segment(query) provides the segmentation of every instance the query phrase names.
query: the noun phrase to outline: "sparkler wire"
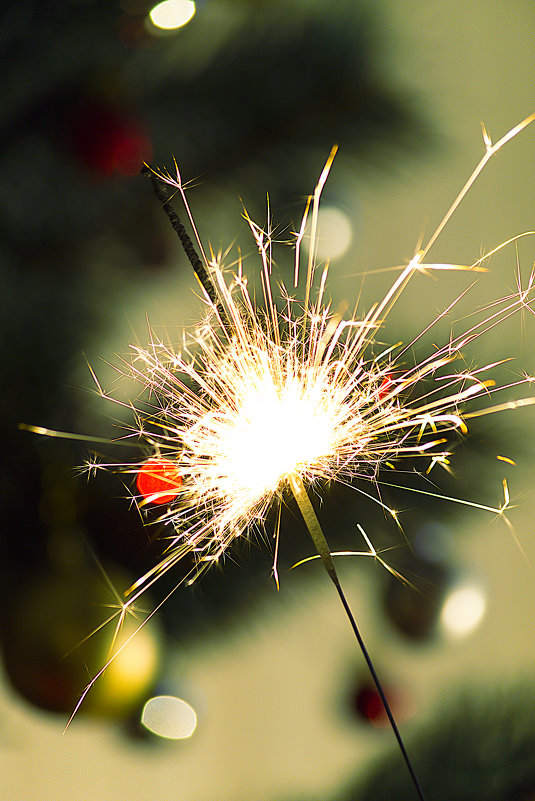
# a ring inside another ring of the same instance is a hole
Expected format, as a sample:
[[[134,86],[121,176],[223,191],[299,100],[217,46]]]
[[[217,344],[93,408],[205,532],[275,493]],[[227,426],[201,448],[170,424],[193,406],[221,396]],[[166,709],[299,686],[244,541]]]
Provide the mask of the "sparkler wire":
[[[300,476],[296,472],[290,476],[289,481],[291,489],[312,539],[324,566],[334,584],[370,672],[379,694],[386,713],[416,790],[421,801],[425,801],[425,797],[421,788],[391,709],[380,681],[338,577],[329,547],[314,509]]]
[[[158,174],[148,165],[144,165],[140,172],[151,180],[154,191],[173,228],[177,234],[184,250],[196,275],[218,313],[224,328],[228,327],[229,323],[226,313],[218,300],[216,291],[196,250],[176,211],[171,204],[172,198],[169,194],[166,184],[160,180]]]
[[[292,472],[288,477],[288,482],[306,526],[327,573],[334,585],[378,692],[392,729],[420,801],[426,801],[383,688],[341,585],[328,544],[301,477],[297,472]],[[159,180],[159,176],[150,166],[145,165],[141,173],[150,178],[156,195],[161,202],[162,206],[179,238],[193,269],[217,311],[224,328],[228,331],[230,324],[228,317],[217,298],[217,292],[208,275],[185,229],[173,207],[165,183]]]

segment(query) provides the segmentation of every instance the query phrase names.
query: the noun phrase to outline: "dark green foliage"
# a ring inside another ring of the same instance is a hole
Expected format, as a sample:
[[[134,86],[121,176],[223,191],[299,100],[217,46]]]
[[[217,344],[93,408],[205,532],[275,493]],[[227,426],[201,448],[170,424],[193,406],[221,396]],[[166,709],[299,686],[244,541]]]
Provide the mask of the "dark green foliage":
[[[465,691],[461,697],[456,696],[435,717],[432,723],[408,744],[415,767],[427,798],[434,801],[527,801],[535,795],[535,692],[531,686],[510,691]],[[396,753],[392,753],[389,757],[378,763],[366,781],[349,787],[337,797],[337,801],[406,801],[413,798],[414,792]]]

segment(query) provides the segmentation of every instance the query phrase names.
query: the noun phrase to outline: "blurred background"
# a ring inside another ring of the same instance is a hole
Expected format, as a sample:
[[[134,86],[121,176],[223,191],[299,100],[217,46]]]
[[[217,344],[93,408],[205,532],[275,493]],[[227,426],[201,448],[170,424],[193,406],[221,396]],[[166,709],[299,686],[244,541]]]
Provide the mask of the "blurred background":
[[[134,342],[146,343],[149,327],[176,344],[202,311],[189,265],[140,168],[144,161],[170,167],[177,158],[201,239],[234,260],[240,247],[249,275],[259,267],[242,209],[263,225],[268,197],[279,245],[274,252],[280,276],[291,281],[293,256],[287,245],[333,143],[341,145],[324,193],[320,254],[331,259],[329,296],[362,314],[386,292],[394,274],[385,270],[406,263],[433,231],[483,153],[481,121],[495,140],[535,109],[535,16],[532,2],[455,2],[206,0],[152,4],[142,0],[19,0],[1,14],[0,261],[3,295],[0,335],[2,374],[2,675],[0,689],[0,783],[5,800],[165,798],[180,801],[395,800],[413,798],[405,770],[336,596],[318,564],[289,568],[313,552],[305,529],[291,509],[282,519],[278,593],[271,575],[274,542],[269,534],[253,537],[191,588],[178,588],[91,691],[64,737],[62,732],[81,692],[109,654],[113,625],[88,638],[118,607],[121,592],[158,560],[162,547],[154,527],[144,527],[118,475],[102,473],[89,481],[79,468],[94,455],[109,463],[131,458],[115,446],[83,441],[84,435],[113,439],[131,420],[127,412],[99,397],[88,363],[105,390],[126,401],[135,389],[114,370]],[[535,512],[533,454],[534,412],[529,408],[476,421],[452,463],[453,473],[437,476],[438,492],[495,508],[503,499],[502,480],[506,477],[513,498],[512,529],[486,511],[384,488],[386,502],[399,509],[407,540],[360,494],[335,487],[326,494],[319,513],[332,548],[360,550],[357,522],[419,591],[404,587],[372,560],[338,561],[341,576],[429,799],[535,799],[533,519]],[[516,234],[535,229],[534,127],[508,144],[490,164],[434,247],[431,261],[467,264]],[[418,343],[422,354],[469,325],[473,311],[515,291],[519,273],[526,283],[534,261],[534,240],[527,237],[495,254],[463,303]],[[472,282],[464,273],[441,273],[439,281],[420,276],[406,291],[380,336],[383,343],[408,342]],[[490,331],[467,352],[468,363],[483,364],[514,357],[491,375],[503,384],[535,370],[532,315],[526,312]],[[163,600],[180,578],[180,569],[156,585],[139,616]],[[79,441],[42,437],[18,429],[20,422],[83,435]],[[530,394],[522,386],[502,399]]]

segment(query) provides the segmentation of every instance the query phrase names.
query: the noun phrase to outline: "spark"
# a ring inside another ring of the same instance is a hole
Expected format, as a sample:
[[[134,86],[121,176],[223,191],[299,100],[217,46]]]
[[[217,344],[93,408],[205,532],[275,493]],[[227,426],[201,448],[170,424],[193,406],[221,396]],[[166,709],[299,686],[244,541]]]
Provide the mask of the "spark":
[[[507,463],[511,465],[516,466],[516,465],[515,461],[508,457],[500,455],[497,455],[496,458],[498,460]]]
[[[109,438],[55,430],[45,427],[27,424],[23,423],[19,423],[17,428],[42,436],[49,438],[55,438],[66,439],[80,442],[80,441],[104,444],[110,444]],[[119,444],[131,446],[135,445],[137,448],[137,443],[126,442],[117,440],[115,442]]]

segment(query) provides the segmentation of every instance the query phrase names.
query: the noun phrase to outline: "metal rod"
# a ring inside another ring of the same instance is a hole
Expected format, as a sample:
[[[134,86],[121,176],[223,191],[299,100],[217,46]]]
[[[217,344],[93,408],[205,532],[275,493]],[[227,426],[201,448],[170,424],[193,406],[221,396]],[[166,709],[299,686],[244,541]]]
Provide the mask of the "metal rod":
[[[167,185],[150,166],[144,164],[141,173],[150,179],[155,193],[174,230],[177,234],[188,259],[197,277],[213,305],[216,309],[222,324],[225,328],[229,327],[228,317],[218,298],[216,290],[203,263],[171,202],[172,198],[169,193]]]
[[[403,757],[420,800],[425,801],[425,797],[413,767],[396,722],[381,683],[340,583],[328,545],[322,529],[302,480],[298,474],[294,473],[290,476],[289,482],[294,496],[312,539],[324,566],[335,586],[341,601],[380,697]]]

